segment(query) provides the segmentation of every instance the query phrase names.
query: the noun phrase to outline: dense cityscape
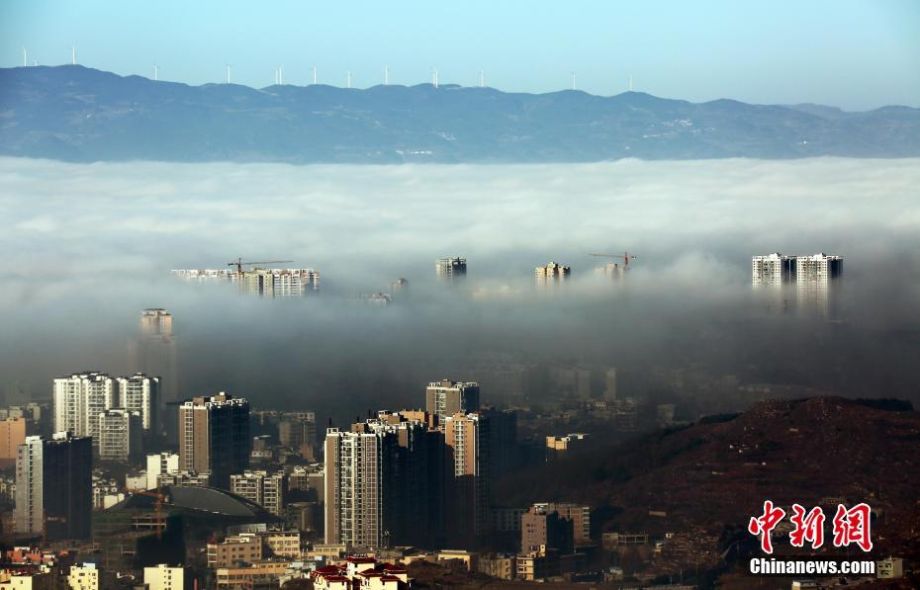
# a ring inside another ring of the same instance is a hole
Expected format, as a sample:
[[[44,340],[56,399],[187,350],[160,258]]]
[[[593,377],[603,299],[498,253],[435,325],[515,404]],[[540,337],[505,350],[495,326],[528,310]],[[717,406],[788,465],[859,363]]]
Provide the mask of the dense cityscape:
[[[311,409],[254,408],[246,397],[219,391],[185,399],[181,394],[173,316],[167,309],[144,309],[130,347],[136,372],[122,377],[89,370],[53,379],[51,401],[5,408],[0,423],[0,459],[16,468],[1,481],[6,505],[2,531],[16,546],[6,554],[14,580],[27,580],[35,588],[52,587],[65,577],[72,588],[129,587],[142,581],[150,589],[186,587],[277,587],[303,579],[317,588],[365,588],[396,590],[410,583],[409,573],[426,564],[445,572],[510,581],[630,582],[670,588],[697,587],[674,583],[674,564],[689,565],[669,553],[689,550],[693,543],[679,527],[659,533],[658,527],[608,530],[595,521],[606,508],[552,495],[527,504],[515,504],[505,481],[516,473],[549,469],[617,440],[634,440],[644,432],[685,428],[674,403],[654,403],[622,393],[616,368],[558,367],[550,375],[564,402],[552,411],[495,406],[477,382],[442,378],[419,387],[416,406],[405,409],[373,408],[349,425],[324,424]],[[752,257],[752,286],[788,296],[786,286],[826,315],[833,283],[842,277],[842,256],[789,256],[775,253]],[[318,290],[318,272],[308,269],[245,268],[239,260],[235,270],[180,270],[172,273],[185,281],[214,281],[234,284],[240,293],[274,297],[304,296]],[[441,258],[435,263],[435,277],[447,286],[467,278],[466,258]],[[535,268],[536,286],[569,278],[572,268],[554,262]],[[627,281],[631,254],[595,269],[596,274]],[[902,568],[900,557],[878,563],[893,576]],[[394,282],[386,303],[410,286],[402,279]],[[666,517],[666,511],[649,509],[649,516]],[[700,583],[699,572],[687,582]]]
[[[0,590],[912,590],[920,586],[920,3],[903,0],[560,2],[180,2],[9,0],[0,4],[0,583]]]

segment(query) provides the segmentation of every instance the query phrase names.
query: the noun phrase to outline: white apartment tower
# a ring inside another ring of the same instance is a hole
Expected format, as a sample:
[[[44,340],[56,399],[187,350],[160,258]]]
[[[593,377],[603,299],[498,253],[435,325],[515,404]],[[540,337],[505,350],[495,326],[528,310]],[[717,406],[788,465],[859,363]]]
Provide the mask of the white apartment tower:
[[[87,372],[70,375],[70,377],[55,379],[53,386],[54,432],[70,432],[77,436],[93,436],[95,446],[98,436],[98,415],[114,406],[116,382],[108,375],[98,372]]]
[[[132,412],[137,412],[141,417],[143,430],[149,432],[157,432],[159,403],[160,377],[149,377],[141,373],[136,373],[130,377],[121,377],[117,379],[118,387],[118,406]]]
[[[842,256],[830,255],[819,253],[814,255],[796,257],[796,270],[795,274],[797,283],[801,283],[809,281],[827,282],[832,279],[837,278],[842,272]]]
[[[820,281],[826,282],[839,276],[842,272],[842,256],[820,253],[812,255],[795,255],[789,256],[778,253],[752,257],[752,277],[754,285],[776,285],[793,281],[800,283]]]
[[[330,544],[345,544],[351,547],[372,548],[380,547],[383,541],[383,463],[388,434],[385,430],[358,432],[345,432],[335,428],[328,428],[325,445],[325,543]]]
[[[779,253],[773,253],[768,255],[756,256],[752,257],[752,281],[755,286],[766,285],[780,285],[791,280],[794,277],[796,268],[796,257],[783,255]]]

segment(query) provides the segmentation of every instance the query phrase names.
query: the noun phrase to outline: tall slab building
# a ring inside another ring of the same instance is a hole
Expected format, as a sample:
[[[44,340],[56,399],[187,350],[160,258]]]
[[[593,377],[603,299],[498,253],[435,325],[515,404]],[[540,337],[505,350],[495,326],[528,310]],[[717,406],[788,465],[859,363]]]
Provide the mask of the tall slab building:
[[[229,490],[230,474],[243,472],[248,466],[251,446],[249,416],[250,410],[248,401],[242,398],[235,398],[223,392],[213,396],[192,398],[179,406],[178,422],[180,470],[197,473],[209,473],[211,485]]]
[[[14,514],[17,535],[44,535],[47,540],[70,539],[84,539],[90,537],[92,505],[92,446],[90,438],[75,436],[69,432],[55,433],[50,440],[37,436],[30,436],[19,446],[16,469],[16,505]]]

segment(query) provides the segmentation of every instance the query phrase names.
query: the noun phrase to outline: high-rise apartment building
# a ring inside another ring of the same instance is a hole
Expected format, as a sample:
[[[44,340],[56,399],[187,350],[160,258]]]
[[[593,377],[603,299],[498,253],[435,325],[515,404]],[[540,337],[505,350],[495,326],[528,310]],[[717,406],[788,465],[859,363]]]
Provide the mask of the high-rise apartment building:
[[[97,444],[100,461],[133,462],[141,457],[143,449],[143,432],[142,417],[140,413],[119,408],[107,410],[99,414],[98,421],[98,439]]]
[[[465,258],[453,257],[439,258],[435,264],[436,274],[438,278],[446,280],[458,279],[466,276],[467,270],[467,262]]]
[[[142,425],[144,432],[158,433],[158,425],[160,378],[147,376],[142,373],[136,373],[129,377],[117,377],[118,391],[118,406],[131,412],[137,412],[141,417]]]
[[[843,260],[841,256],[819,253],[814,255],[800,256],[796,256],[796,267],[795,272],[796,282],[800,283],[808,281],[822,281],[826,282],[839,276],[842,272],[842,264]]]
[[[466,413],[460,412],[442,419],[441,425],[448,458],[447,470],[453,474],[450,491],[447,500],[448,530],[453,536],[453,544],[470,547],[489,531],[491,523],[490,509],[492,489],[491,444],[491,422],[487,413]]]
[[[538,266],[535,270],[535,277],[538,281],[557,280],[566,280],[570,275],[572,267],[559,264],[553,261],[551,261],[544,266]]]
[[[480,404],[479,396],[480,390],[477,382],[458,382],[443,378],[441,381],[429,383],[426,390],[426,411],[430,414],[435,415],[442,419],[460,412],[465,413],[478,411]]]
[[[396,439],[383,429],[371,429],[361,432],[348,432],[333,428],[328,428],[325,445],[325,539],[327,544],[343,544],[358,548],[378,548],[384,545],[384,472],[391,447]]]
[[[38,436],[28,436],[18,450],[16,470],[16,504],[14,512],[17,535],[44,535],[48,540],[69,539],[84,539],[90,537],[92,501],[92,444],[89,438],[75,436],[67,432],[61,432],[46,440]]]
[[[23,417],[15,417],[0,420],[0,467],[9,466],[14,465],[17,457],[18,447],[25,441],[26,433],[26,419]]]
[[[265,269],[257,268],[252,270],[244,270],[238,277],[238,282],[243,293],[253,294],[268,297],[292,297],[303,296],[313,291],[317,291],[319,287],[319,273],[313,269]]]
[[[752,280],[755,285],[777,285],[795,280],[798,283],[820,281],[826,281],[838,277],[842,272],[842,256],[824,254],[789,256],[778,253],[752,257]]]
[[[442,454],[438,433],[429,430],[424,422],[408,419],[398,414],[383,413],[376,418],[352,425],[351,431],[328,428],[325,445],[325,543],[345,544],[353,548],[379,548],[392,545],[429,544],[439,535],[440,518],[432,519],[438,510],[437,499],[441,494],[437,488],[439,473],[436,468]]]
[[[179,408],[179,426],[180,470],[198,473],[209,472],[211,485],[228,490],[231,474],[242,472],[248,467],[251,444],[249,421],[249,404],[244,398],[235,398],[222,392],[214,396],[194,398],[183,403]]]
[[[116,396],[116,381],[106,374],[98,372],[75,373],[67,378],[55,379],[53,386],[54,432],[70,432],[78,436],[88,436],[93,438],[96,446],[98,439],[98,418],[101,413],[114,407]]]
[[[255,503],[260,505],[276,516],[284,516],[285,497],[287,492],[287,477],[283,471],[270,473],[263,470],[248,471],[230,476],[230,491]]]
[[[173,315],[163,308],[150,308],[142,311],[139,326],[139,334],[135,347],[135,370],[147,376],[158,378],[156,397],[158,406],[155,417],[159,424],[154,426],[165,432],[169,441],[176,442],[176,410],[179,397],[179,389],[176,344],[173,329]]]
[[[796,257],[783,255],[779,253],[773,253],[768,255],[756,256],[752,257],[752,281],[755,286],[780,285],[793,279],[796,271]]]

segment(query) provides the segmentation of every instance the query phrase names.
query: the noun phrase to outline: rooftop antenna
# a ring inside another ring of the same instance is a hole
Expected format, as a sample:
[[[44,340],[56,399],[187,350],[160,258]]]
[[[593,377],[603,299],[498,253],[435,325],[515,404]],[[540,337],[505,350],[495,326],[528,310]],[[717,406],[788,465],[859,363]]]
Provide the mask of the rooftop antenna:
[[[76,50],[75,46],[76,45],[72,46],[72,65],[76,65]]]
[[[312,82],[315,86],[317,83],[317,69],[316,65],[312,65]]]
[[[231,82],[231,65],[227,63],[226,68],[226,84],[230,84]]]
[[[347,89],[351,89],[352,85],[352,81],[351,72],[347,70],[346,75],[346,87]]]
[[[437,89],[439,86],[439,73],[437,67],[433,68],[432,77],[432,83],[433,87]]]
[[[154,81],[158,81],[158,67],[155,63],[153,67],[154,69]]]
[[[384,69],[384,85],[389,85],[389,67],[387,64]]]
[[[28,65],[28,58],[27,51],[25,47],[22,48],[23,60],[23,67],[27,67]]]
[[[480,75],[479,84],[480,88],[484,88],[485,87],[485,83],[484,70],[480,69]]]
[[[628,89],[631,93],[633,90],[633,79],[632,75],[630,75],[628,81]]]

